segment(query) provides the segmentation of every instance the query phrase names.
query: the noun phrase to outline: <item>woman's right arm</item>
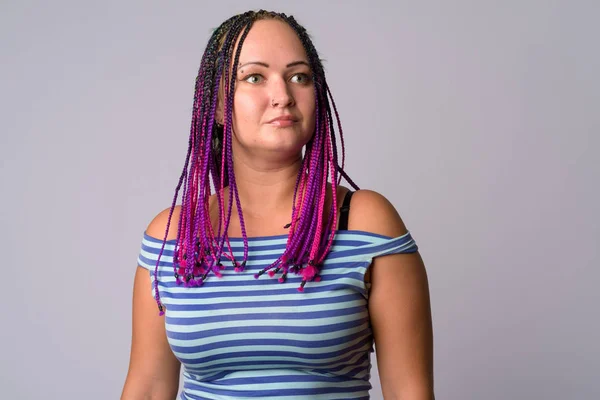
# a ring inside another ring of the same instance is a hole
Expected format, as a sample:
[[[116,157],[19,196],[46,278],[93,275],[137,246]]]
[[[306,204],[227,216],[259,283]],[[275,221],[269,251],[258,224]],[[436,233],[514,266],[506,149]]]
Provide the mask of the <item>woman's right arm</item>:
[[[148,270],[138,266],[135,276],[133,292],[132,342],[129,369],[121,397],[121,400],[174,400],[177,396],[179,381],[180,363],[174,355],[168,343],[165,328],[164,316],[159,316],[157,305],[151,293],[151,283]],[[169,208],[159,214],[149,225],[146,232],[149,236],[163,239],[169,212]],[[168,240],[176,237],[177,218],[180,210],[175,210],[169,231]]]

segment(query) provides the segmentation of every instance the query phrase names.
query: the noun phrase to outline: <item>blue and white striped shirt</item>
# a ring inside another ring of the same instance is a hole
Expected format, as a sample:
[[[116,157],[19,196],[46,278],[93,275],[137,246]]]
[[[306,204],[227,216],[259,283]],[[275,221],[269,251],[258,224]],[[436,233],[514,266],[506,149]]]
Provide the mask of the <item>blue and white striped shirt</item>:
[[[167,241],[159,266],[159,289],[162,302],[166,307],[165,324],[168,340],[172,350],[183,366],[184,386],[179,399],[279,399],[283,400],[310,399],[324,400],[343,399],[369,399],[371,362],[370,354],[373,350],[373,340],[367,305],[370,284],[364,282],[364,275],[374,257],[387,254],[416,252],[418,248],[410,233],[394,238],[355,230],[337,231],[332,248],[321,269],[321,282],[307,282],[303,293],[297,291],[302,276],[290,273],[285,283],[279,283],[276,275],[272,278],[266,274],[255,280],[254,274],[277,259],[285,249],[287,235],[249,238],[249,258],[243,273],[234,272],[230,262],[224,261],[223,278],[210,275],[201,287],[187,288],[177,285],[173,274],[172,259],[175,240]],[[151,281],[162,241],[144,234],[138,264],[150,270]],[[236,259],[243,258],[243,239],[229,238]]]

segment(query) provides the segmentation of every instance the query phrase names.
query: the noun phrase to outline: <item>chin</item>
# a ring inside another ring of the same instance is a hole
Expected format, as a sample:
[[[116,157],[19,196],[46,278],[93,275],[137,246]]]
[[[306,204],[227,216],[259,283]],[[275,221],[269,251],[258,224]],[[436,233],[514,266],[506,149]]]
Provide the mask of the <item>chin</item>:
[[[286,142],[272,143],[266,144],[262,149],[266,150],[283,155],[294,155],[300,152],[304,146],[305,143],[296,141],[292,143]]]
[[[278,128],[268,130],[270,132],[264,132],[263,143],[268,146],[275,145],[279,145],[289,147],[302,146],[308,142],[313,134],[309,134],[304,130],[297,127],[276,127]]]

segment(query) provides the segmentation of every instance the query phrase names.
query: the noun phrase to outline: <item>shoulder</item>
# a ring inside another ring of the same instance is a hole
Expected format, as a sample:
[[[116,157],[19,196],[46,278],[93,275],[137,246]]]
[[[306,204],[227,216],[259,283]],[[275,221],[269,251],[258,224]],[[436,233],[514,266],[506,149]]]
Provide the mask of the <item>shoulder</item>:
[[[177,239],[177,229],[182,206],[176,205],[171,214],[171,207],[165,209],[157,214],[150,222],[146,230],[147,235],[158,239],[163,240],[168,225],[169,228],[167,236],[167,240]]]
[[[368,190],[358,190],[353,195],[351,201],[349,220],[349,229],[354,230],[361,230],[367,232],[393,237],[397,237],[405,234],[407,229],[402,219],[396,209],[386,197],[376,191]]]

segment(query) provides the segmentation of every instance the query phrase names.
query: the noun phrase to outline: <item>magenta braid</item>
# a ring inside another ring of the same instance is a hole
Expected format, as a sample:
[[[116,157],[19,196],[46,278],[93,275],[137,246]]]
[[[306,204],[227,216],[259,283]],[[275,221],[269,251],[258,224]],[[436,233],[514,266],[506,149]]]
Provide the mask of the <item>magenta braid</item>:
[[[229,204],[228,217],[226,223],[227,228],[231,220],[232,202],[234,196],[239,218],[244,247],[244,255],[241,265],[236,266],[236,271],[240,272],[243,270],[248,259],[248,240],[243,215],[242,209],[234,173],[233,164],[232,144],[233,126],[232,115],[234,92],[235,94],[235,79],[231,79],[229,90],[226,103],[225,113],[227,120],[227,129],[224,133],[224,137],[226,144],[227,159],[229,176]],[[251,23],[246,25],[240,37],[239,42],[233,62],[231,76],[235,77],[237,73],[237,68],[243,43],[251,27]],[[225,232],[228,232],[226,227]]]

